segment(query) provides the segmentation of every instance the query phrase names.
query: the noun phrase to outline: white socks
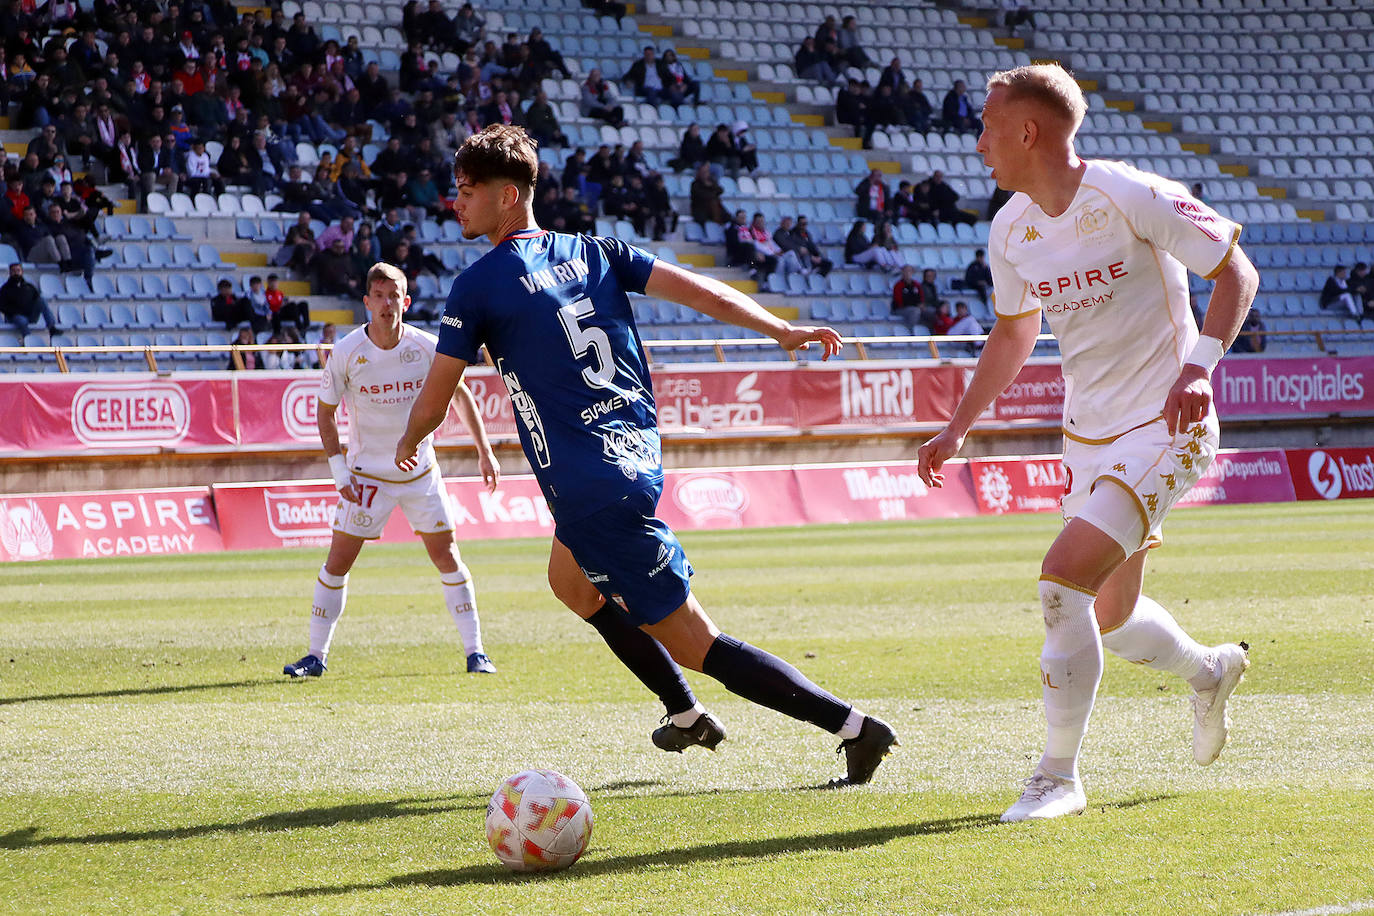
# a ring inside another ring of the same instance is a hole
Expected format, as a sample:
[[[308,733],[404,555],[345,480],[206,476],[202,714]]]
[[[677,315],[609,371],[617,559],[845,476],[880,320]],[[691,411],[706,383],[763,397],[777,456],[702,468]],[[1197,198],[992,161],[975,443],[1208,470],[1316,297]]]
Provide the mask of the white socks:
[[[698,702],[690,709],[680,713],[670,715],[669,718],[674,725],[680,728],[689,728],[696,723],[700,716],[705,713],[705,708]]]
[[[1210,688],[1215,678],[1209,656],[1210,650],[1193,640],[1179,625],[1167,610],[1151,599],[1141,595],[1130,616],[1120,625],[1102,633],[1102,643],[1105,648],[1128,661],[1171,673],[1189,681],[1196,689]]]
[[[839,731],[834,734],[843,740],[849,740],[858,737],[861,731],[862,725],[866,716],[855,708],[851,707],[845,722]]]
[[[1039,589],[1046,628],[1046,638],[1040,659],[1047,730],[1047,744],[1039,769],[1067,779],[1077,779],[1077,757],[1092,709],[1103,668],[1102,644],[1093,610],[1095,594],[1061,580],[1042,576]]]
[[[465,654],[482,653],[483,649],[474,591],[472,586],[470,573],[465,564],[460,561],[456,572],[440,574],[445,603],[458,630],[464,646]]]
[[[333,576],[322,565],[314,590],[313,605],[309,628],[310,654],[325,662],[338,620],[342,613],[346,600],[348,576]]]

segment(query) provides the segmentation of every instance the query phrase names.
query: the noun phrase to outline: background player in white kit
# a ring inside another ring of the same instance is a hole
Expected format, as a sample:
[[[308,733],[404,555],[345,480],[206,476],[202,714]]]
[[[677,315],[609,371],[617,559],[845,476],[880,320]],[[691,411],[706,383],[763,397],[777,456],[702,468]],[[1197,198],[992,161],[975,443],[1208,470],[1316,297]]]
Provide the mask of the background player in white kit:
[[[1064,418],[1066,490],[1062,505],[1066,524],[1043,561],[1039,587],[1046,628],[1041,670],[1048,737],[1046,750],[1019,800],[1001,818],[1006,822],[1081,813],[1086,803],[1076,761],[1101,676],[1103,647],[1124,658],[1184,677],[1194,689],[1194,758],[1204,766],[1217,758],[1227,738],[1226,702],[1248,664],[1244,644],[1207,648],[1192,640],[1165,609],[1140,594],[1147,548],[1159,544],[1163,516],[1200,476],[1217,453],[1218,431],[1210,374],[1238,332],[1258,287],[1258,274],[1237,245],[1241,228],[1191,197],[1182,185],[1118,162],[1082,161],[1072,143],[1087,106],[1074,79],[1056,65],[1034,65],[994,74],[989,80],[979,150],[999,187],[1016,193],[994,218],[988,244],[998,318],[967,389],[947,428],[920,448],[920,474],[929,485],[940,486],[942,463],[958,453],[971,424],[1011,382],[1033,349],[1043,312],[1060,343],[1066,386]],[[1188,270],[1216,281],[1200,339],[1189,308]]]
[[[405,429],[411,403],[418,394],[435,355],[436,337],[401,321],[410,303],[405,275],[390,264],[378,263],[368,271],[364,301],[371,321],[344,337],[335,347],[323,371],[317,414],[320,436],[340,498],[329,552],[315,585],[308,655],[282,669],[289,677],[320,676],[324,672],[330,644],[346,599],[348,574],[365,540],[379,538],[394,508],[399,504],[439,572],[444,600],[463,640],[468,673],[494,673],[496,669],[484,652],[470,571],[461,560],[454,539],[454,521],[439,472],[431,436],[420,445],[417,465],[410,473],[399,472],[393,461],[394,445]],[[481,473],[489,490],[495,490],[500,472],[474,399],[466,385],[460,385],[454,397],[462,419],[476,442]],[[347,402],[350,424],[348,456],[341,450],[335,411],[341,399]]]

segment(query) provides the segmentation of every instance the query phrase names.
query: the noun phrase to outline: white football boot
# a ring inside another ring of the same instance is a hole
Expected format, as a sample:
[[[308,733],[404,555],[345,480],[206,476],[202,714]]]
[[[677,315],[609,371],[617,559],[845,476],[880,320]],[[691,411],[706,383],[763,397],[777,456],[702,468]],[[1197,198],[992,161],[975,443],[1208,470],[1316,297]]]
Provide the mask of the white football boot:
[[[1019,822],[1031,819],[1043,819],[1082,814],[1086,808],[1086,801],[1081,781],[1076,779],[1068,779],[1038,771],[1025,784],[1025,788],[1017,802],[1001,815],[1001,822],[1008,823]]]
[[[1193,749],[1195,761],[1200,765],[1206,766],[1216,760],[1227,741],[1231,722],[1226,712],[1227,700],[1240,682],[1249,664],[1246,644],[1223,644],[1216,651],[1216,666],[1219,676],[1216,687],[1195,691],[1191,700],[1194,712]]]

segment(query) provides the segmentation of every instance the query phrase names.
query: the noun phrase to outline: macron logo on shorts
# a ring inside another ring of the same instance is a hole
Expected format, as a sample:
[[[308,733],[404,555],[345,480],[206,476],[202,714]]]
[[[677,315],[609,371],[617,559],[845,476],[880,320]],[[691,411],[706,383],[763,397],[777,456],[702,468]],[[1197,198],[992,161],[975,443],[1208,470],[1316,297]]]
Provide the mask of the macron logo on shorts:
[[[463,327],[461,319],[454,316],[445,315],[440,319],[441,323],[455,328],[459,328]]]

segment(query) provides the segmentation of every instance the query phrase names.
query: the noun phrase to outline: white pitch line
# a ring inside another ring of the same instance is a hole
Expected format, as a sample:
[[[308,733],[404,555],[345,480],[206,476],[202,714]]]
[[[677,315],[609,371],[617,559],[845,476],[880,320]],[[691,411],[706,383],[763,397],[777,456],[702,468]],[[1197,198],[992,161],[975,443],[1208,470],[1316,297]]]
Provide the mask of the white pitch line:
[[[1374,900],[1365,900],[1341,904],[1335,904],[1300,910],[1294,910],[1271,914],[1269,916],[1340,916],[1374,910]]]

